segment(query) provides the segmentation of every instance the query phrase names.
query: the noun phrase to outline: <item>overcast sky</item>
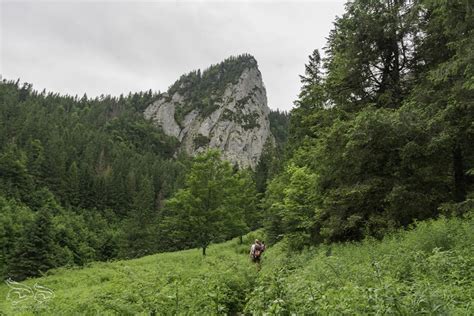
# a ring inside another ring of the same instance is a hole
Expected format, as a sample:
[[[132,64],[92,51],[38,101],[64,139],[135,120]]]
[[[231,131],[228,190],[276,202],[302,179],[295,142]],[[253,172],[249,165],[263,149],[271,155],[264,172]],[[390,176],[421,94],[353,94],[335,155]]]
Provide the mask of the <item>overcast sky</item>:
[[[290,110],[300,89],[299,74],[303,74],[308,55],[315,49],[324,47],[328,33],[336,16],[343,14],[344,0],[310,1],[96,1],[89,0],[77,1],[17,1],[0,0],[0,74],[7,79],[18,79],[32,83],[35,89],[59,92],[63,94],[96,96],[102,94],[118,95],[124,93],[147,90],[165,91],[180,75],[199,68],[203,69],[232,55],[250,53],[257,59],[267,91],[268,103],[271,109]]]

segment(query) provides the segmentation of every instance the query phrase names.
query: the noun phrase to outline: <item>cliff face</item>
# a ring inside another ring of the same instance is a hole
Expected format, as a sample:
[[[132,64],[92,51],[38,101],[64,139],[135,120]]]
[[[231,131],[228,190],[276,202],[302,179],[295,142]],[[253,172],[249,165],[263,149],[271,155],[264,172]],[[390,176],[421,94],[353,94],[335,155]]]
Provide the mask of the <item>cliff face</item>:
[[[165,93],[145,110],[145,117],[153,120],[168,135],[176,137],[181,142],[180,149],[192,155],[205,151],[210,148],[220,149],[224,158],[243,167],[255,168],[267,139],[272,138],[268,116],[270,111],[267,105],[266,91],[262,81],[261,75],[254,57],[247,55],[232,57],[217,65],[213,65],[202,73],[196,71],[182,77]]]

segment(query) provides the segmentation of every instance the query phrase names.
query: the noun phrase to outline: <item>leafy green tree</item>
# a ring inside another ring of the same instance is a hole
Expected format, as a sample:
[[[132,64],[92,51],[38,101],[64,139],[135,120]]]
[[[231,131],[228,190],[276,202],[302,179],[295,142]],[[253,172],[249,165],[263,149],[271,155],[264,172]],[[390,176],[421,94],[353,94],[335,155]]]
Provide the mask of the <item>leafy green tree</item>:
[[[145,177],[140,180],[139,188],[133,199],[132,209],[129,212],[127,221],[125,223],[124,235],[122,245],[125,249],[122,249],[123,256],[136,257],[151,253],[155,250],[156,246],[154,245],[158,215],[155,205],[155,192],[152,182],[149,178]]]
[[[45,160],[44,149],[40,140],[34,139],[29,142],[26,149],[28,158],[28,169],[29,173],[35,177],[36,182],[42,183],[42,179],[44,172],[44,164]]]
[[[168,224],[168,230],[174,230],[175,241],[188,245],[201,247],[204,256],[208,246],[211,242],[221,240],[226,237],[226,233],[229,229],[229,223],[242,222],[242,214],[239,209],[229,203],[234,200],[232,194],[236,193],[230,191],[235,183],[231,164],[221,160],[219,151],[211,150],[196,157],[185,182],[185,188],[178,191],[173,197],[166,201],[168,215],[164,222]]]
[[[319,222],[317,207],[318,206],[315,188],[316,184],[316,177],[308,167],[298,167],[291,165],[287,170],[290,180],[283,192],[284,196],[283,200],[284,210],[282,213],[282,223],[289,235],[290,247],[294,249],[300,249],[305,245],[309,245],[319,241],[319,231],[316,229]]]
[[[277,148],[283,154],[287,142],[288,136],[289,113],[285,111],[279,111],[278,109],[275,111],[271,110],[268,116],[270,123],[270,128],[273,135],[275,139],[275,144]]]
[[[256,186],[257,192],[262,194],[266,191],[267,183],[275,174],[278,170],[275,170],[275,162],[277,154],[277,149],[273,145],[271,141],[267,141],[264,146],[258,162],[255,171],[255,176]]]
[[[0,156],[0,190],[10,196],[16,197],[18,199],[26,199],[26,195],[32,188],[32,181],[31,177],[28,173],[27,166],[27,158],[24,151],[20,150],[16,144],[8,144]]]
[[[67,199],[70,204],[74,206],[78,206],[80,203],[80,183],[79,172],[78,167],[76,161],[73,161],[69,168],[67,178]]]
[[[254,230],[261,226],[262,222],[262,216],[258,201],[258,196],[256,189],[256,184],[253,178],[253,173],[248,168],[237,172],[233,175],[233,179],[230,179],[229,184],[224,202],[225,208],[228,209],[227,223],[225,225],[227,228],[226,237],[240,236],[241,244],[243,235],[250,230]]]
[[[249,230],[254,230],[261,226],[262,220],[262,215],[259,206],[258,194],[256,188],[256,184],[253,178],[253,175],[251,171],[247,169],[248,170],[243,170],[236,174],[237,180],[237,186],[236,184],[237,191],[235,195],[237,199],[235,206],[241,207],[244,220],[245,220],[245,229],[244,233]]]
[[[301,76],[302,88],[298,99],[295,103],[296,107],[290,112],[289,127],[289,152],[290,154],[301,145],[305,138],[314,136],[314,130],[321,119],[317,115],[323,112],[321,110],[328,107],[326,94],[324,86],[324,78],[322,72],[322,62],[318,50],[314,50],[313,54],[309,56],[308,64],[305,65],[305,76]]]
[[[279,241],[283,236],[285,229],[282,218],[284,210],[285,210],[283,202],[284,198],[284,191],[289,180],[289,175],[286,170],[282,172],[269,182],[268,187],[265,193],[265,197],[263,200],[264,214],[265,216],[263,222],[267,238],[268,238],[268,243],[273,244]]]

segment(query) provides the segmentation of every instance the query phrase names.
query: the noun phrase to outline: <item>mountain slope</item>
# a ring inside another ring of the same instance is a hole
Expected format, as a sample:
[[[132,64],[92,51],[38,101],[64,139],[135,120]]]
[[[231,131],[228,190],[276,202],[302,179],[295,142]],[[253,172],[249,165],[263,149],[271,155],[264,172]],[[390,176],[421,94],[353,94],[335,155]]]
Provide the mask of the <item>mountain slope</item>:
[[[113,97],[108,95],[91,99],[86,96],[81,98],[43,91],[35,91],[30,84],[0,79],[0,278],[4,279],[10,276],[18,279],[38,275],[39,270],[45,271],[49,268],[117,258],[128,258],[166,250],[157,240],[158,207],[178,189],[182,187],[189,160],[185,157],[173,158],[178,144],[175,138],[167,136],[143,118],[143,109],[153,101],[157,95],[151,91]],[[38,244],[36,239],[39,235],[44,242]]]
[[[206,257],[202,257],[197,249],[171,253],[164,253],[133,260],[108,263],[94,263],[83,269],[60,269],[43,278],[28,280],[22,284],[44,286],[54,291],[54,297],[42,304],[30,299],[13,306],[10,300],[0,301],[0,309],[5,315],[20,314],[80,314],[234,314],[242,311],[252,314],[308,314],[317,312],[323,314],[473,314],[474,281],[474,220],[472,216],[466,219],[442,219],[420,223],[413,231],[401,231],[381,241],[369,240],[359,243],[348,243],[317,247],[290,256],[282,242],[269,248],[264,257],[261,270],[249,262],[247,254],[248,246],[258,233],[248,234],[241,246],[237,239],[210,247]],[[6,297],[9,289],[6,285],[0,285],[0,297]]]
[[[145,117],[154,121],[156,125],[160,126],[167,135],[176,137],[181,143],[180,149],[193,156],[210,148],[217,148],[221,150],[224,158],[242,167],[250,167],[254,169],[259,159],[266,141],[271,138],[270,125],[268,117],[270,110],[267,105],[266,91],[255,59],[249,55],[242,55],[237,57],[231,57],[219,64],[211,66],[203,72],[195,71],[183,76],[170,87],[167,93],[161,95],[154,103],[147,107],[144,113]]]

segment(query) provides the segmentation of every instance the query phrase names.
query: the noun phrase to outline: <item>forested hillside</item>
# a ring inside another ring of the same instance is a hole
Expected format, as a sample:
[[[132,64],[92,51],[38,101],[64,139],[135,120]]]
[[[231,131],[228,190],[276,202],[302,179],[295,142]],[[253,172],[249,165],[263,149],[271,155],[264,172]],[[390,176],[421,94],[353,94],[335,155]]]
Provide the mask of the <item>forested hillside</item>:
[[[474,6],[468,1],[408,0],[357,0],[346,3],[345,13],[336,19],[323,50],[314,49],[301,76],[302,89],[290,113],[274,111],[269,116],[271,135],[254,170],[230,164],[217,149],[203,152],[192,159],[176,152],[179,143],[144,118],[143,111],[159,97],[151,91],[117,97],[81,98],[34,91],[30,85],[4,80],[0,85],[0,277],[18,280],[47,274],[38,281],[56,291],[58,297],[50,302],[51,311],[59,313],[166,314],[293,314],[467,314],[472,314],[474,173]],[[219,105],[201,94],[219,79],[214,66],[203,80],[198,71],[182,77],[170,90],[183,90],[188,80],[194,87],[177,119],[182,119],[195,105],[204,113]],[[269,246],[260,265],[248,261],[248,247],[255,237],[264,237]],[[114,259],[122,259],[191,248],[200,249],[150,256],[133,261],[92,264],[90,269],[48,269]],[[237,65],[229,58],[229,80],[235,80],[235,72],[248,64]],[[242,60],[252,64],[256,60],[245,55]],[[33,302],[26,309],[37,309]]]
[[[256,167],[255,174],[256,189],[259,194],[263,194],[266,190],[268,182],[274,178],[282,170],[286,157],[286,150],[288,138],[289,113],[287,112],[277,110],[269,112],[270,127],[274,140],[267,141],[259,161]]]
[[[160,202],[182,185],[188,164],[186,159],[172,159],[175,150],[176,140],[166,136],[144,119],[140,111],[157,96],[151,92],[132,94],[116,98],[108,96],[96,98],[60,96],[52,93],[38,93],[28,84],[4,81],[0,85],[0,206],[2,214],[0,218],[0,274],[3,278],[9,276],[18,279],[37,274],[50,268],[65,265],[81,264],[94,260],[106,260],[119,257],[135,257],[160,250],[160,245],[156,241],[157,210]]]
[[[0,136],[0,203],[2,215],[0,222],[0,276],[21,280],[30,276],[37,276],[51,268],[84,264],[91,261],[138,257],[151,253],[196,247],[203,247],[203,253],[209,244],[244,234],[262,225],[262,210],[260,202],[267,180],[274,176],[281,160],[276,153],[282,153],[287,136],[288,114],[273,111],[269,124],[277,137],[270,137],[256,173],[246,169],[241,170],[222,159],[222,153],[216,151],[200,156],[193,160],[178,148],[179,140],[167,135],[143,115],[145,108],[162,96],[151,91],[116,97],[106,96],[95,98],[63,96],[51,93],[34,91],[30,84],[3,80],[0,84]],[[237,58],[232,57],[204,72],[203,87],[218,86],[219,79],[211,76],[214,69],[220,69],[220,73],[235,81],[236,72],[251,66],[255,68],[255,58],[246,55]],[[189,95],[204,95],[193,84]],[[172,86],[171,91],[185,79],[188,74]],[[191,224],[198,217],[200,226]],[[181,92],[187,91],[182,85]]]

